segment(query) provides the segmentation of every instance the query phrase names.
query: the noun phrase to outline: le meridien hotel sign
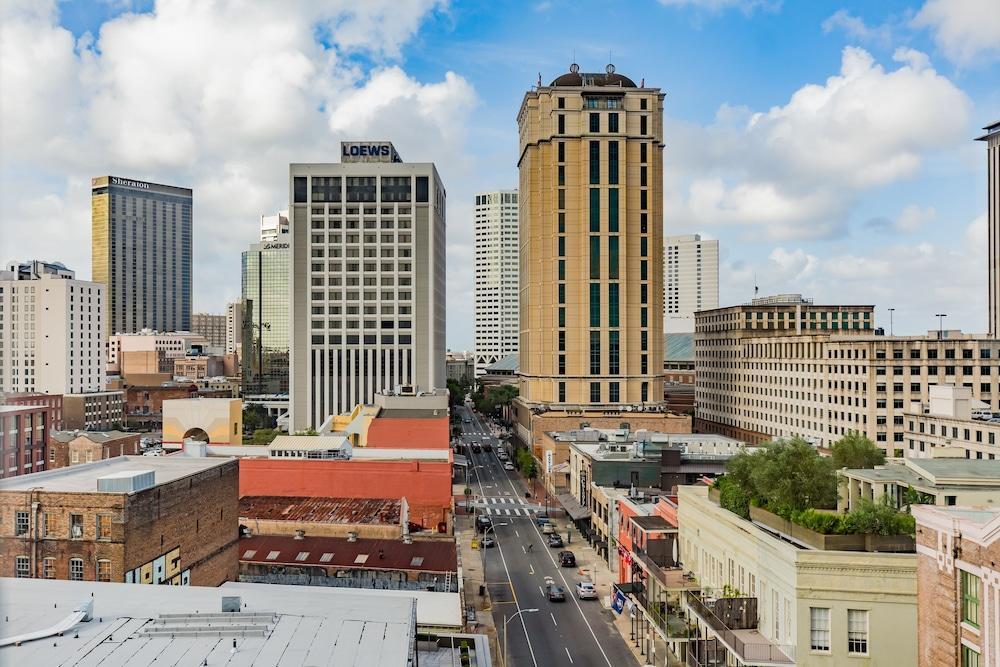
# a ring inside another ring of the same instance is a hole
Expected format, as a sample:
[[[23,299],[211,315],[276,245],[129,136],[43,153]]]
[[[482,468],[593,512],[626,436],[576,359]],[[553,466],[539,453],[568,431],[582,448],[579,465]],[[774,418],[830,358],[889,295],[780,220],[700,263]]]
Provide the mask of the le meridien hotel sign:
[[[401,163],[402,160],[391,142],[357,142],[341,142],[341,163],[356,162],[378,162]]]

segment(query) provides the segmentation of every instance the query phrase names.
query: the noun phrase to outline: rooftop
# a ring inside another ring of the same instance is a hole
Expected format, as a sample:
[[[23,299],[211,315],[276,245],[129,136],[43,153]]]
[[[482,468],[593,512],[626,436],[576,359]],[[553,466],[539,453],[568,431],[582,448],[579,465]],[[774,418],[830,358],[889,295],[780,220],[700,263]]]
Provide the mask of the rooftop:
[[[694,333],[669,333],[665,335],[665,349],[664,358],[668,361],[694,361],[695,357],[694,352]]]
[[[496,362],[485,367],[486,374],[495,373],[516,373],[519,369],[519,355],[515,353],[507,355]]]
[[[579,72],[579,65],[572,63],[568,72],[561,75],[551,82],[550,86],[571,87],[590,87],[594,86],[603,87],[637,88],[636,84],[629,78],[615,72],[614,66],[610,64],[605,68],[605,72],[597,73]]]
[[[108,459],[8,478],[0,480],[0,491],[23,491],[34,489],[49,492],[88,492],[97,493],[97,478],[115,475],[153,471],[155,476],[155,486],[171,482],[219,466],[226,465],[230,459],[182,457],[175,456],[157,457],[133,456],[121,456]]]
[[[248,519],[347,524],[399,524],[401,517],[401,501],[396,499],[317,498],[307,497],[245,496],[240,499],[239,517]]]
[[[1000,460],[985,460],[957,458],[940,458],[938,459],[905,459],[900,463],[893,462],[873,469],[854,469],[840,471],[844,475],[852,478],[881,483],[890,482],[923,488],[934,487],[1000,487]]]
[[[399,408],[382,409],[375,419],[448,419],[448,413],[447,409],[417,408],[413,409]]]
[[[240,561],[249,563],[395,570],[416,570],[428,572],[457,572],[456,543],[450,540],[414,540],[408,544],[400,540],[359,538],[353,542],[345,537],[307,536],[300,539],[290,536],[276,536],[263,535],[240,539],[238,545]]]
[[[67,430],[63,431],[52,431],[52,438],[60,442],[68,442],[78,437],[85,437],[93,442],[103,444],[123,439],[129,439],[141,436],[143,434],[118,431],[94,431],[72,430]]]
[[[349,450],[349,440],[346,436],[340,435],[307,436],[287,435],[279,435],[266,447],[270,451],[307,451],[341,449],[347,446]]]
[[[187,586],[146,586],[139,595],[135,584],[4,578],[0,580],[0,595],[5,602],[4,638],[50,629],[64,619],[71,627],[65,634],[0,648],[0,663],[34,665],[98,664],[108,667],[158,663],[195,665],[224,663],[232,667],[256,665],[327,665],[371,667],[403,667],[413,663],[414,615],[419,616],[419,593],[399,595],[386,591],[230,583],[218,588]],[[221,614],[223,596],[238,596],[242,606],[238,615]],[[92,601],[92,621],[74,624],[73,611]],[[253,631],[244,631],[233,626],[240,623],[253,624]]]

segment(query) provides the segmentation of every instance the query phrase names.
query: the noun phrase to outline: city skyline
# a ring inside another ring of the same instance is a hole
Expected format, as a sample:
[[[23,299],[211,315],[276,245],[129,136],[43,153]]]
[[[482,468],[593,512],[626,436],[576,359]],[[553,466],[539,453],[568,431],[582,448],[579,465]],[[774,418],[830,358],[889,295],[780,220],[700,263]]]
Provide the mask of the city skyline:
[[[493,9],[433,3],[390,14],[375,4],[339,23],[337,10],[288,11],[272,18],[306,41],[270,35],[247,51],[234,43],[253,25],[216,8],[184,18],[210,27],[225,22],[234,42],[228,49],[192,52],[202,71],[180,75],[163,45],[179,21],[175,4],[91,7],[89,3],[5,6],[6,48],[35,54],[46,74],[6,50],[0,77],[14,86],[32,76],[31,94],[54,96],[76,113],[29,114],[5,104],[0,141],[9,157],[0,181],[2,218],[26,223],[5,226],[3,256],[47,259],[87,267],[87,185],[94,172],[191,186],[199,203],[195,226],[193,311],[219,312],[239,295],[239,252],[254,236],[260,215],[288,206],[281,172],[289,162],[333,160],[341,139],[371,138],[394,141],[405,156],[437,163],[450,190],[448,348],[469,349],[473,340],[473,194],[516,185],[516,108],[525,87],[563,72],[574,57],[586,71],[601,70],[609,59],[622,71],[654,81],[667,92],[665,182],[666,234],[696,233],[721,241],[720,305],[748,301],[756,281],[763,293],[802,292],[826,301],[873,301],[880,324],[893,307],[897,333],[919,333],[935,327],[935,312],[948,312],[947,326],[985,333],[985,160],[973,140],[999,109],[997,39],[973,9],[931,2],[849,3],[667,2],[606,9],[600,27],[587,20],[595,7],[545,2]],[[287,58],[296,63],[257,88],[226,82],[232,68],[251,61],[251,74]],[[146,103],[146,97],[195,93],[205,103],[189,115]],[[244,103],[241,123],[231,123],[212,95]],[[629,28],[640,18],[659,27],[648,36]],[[879,110],[856,119],[848,113],[861,104]],[[279,108],[258,101],[274,93],[287,101]],[[141,137],[141,151],[123,141],[123,136]],[[941,266],[952,267],[947,280],[936,279]],[[46,240],[54,235],[68,241],[55,248]],[[89,77],[101,84],[90,90],[80,84]],[[556,26],[561,37],[539,41]],[[22,99],[19,108],[39,108],[31,99]],[[43,48],[29,50],[28,34]]]

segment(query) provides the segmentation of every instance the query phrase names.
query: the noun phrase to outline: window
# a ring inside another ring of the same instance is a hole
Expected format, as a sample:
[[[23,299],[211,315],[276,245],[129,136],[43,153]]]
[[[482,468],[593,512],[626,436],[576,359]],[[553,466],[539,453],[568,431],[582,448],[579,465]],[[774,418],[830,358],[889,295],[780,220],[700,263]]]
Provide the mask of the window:
[[[648,127],[647,124],[648,119],[647,116],[640,116],[640,134],[644,135],[647,134]]]
[[[15,535],[20,536],[28,535],[29,530],[29,513],[26,511],[15,511]]]
[[[311,183],[311,201],[315,203],[330,202],[341,202],[341,177],[319,177],[313,176]],[[320,213],[324,207],[319,207]]]
[[[600,283],[590,283],[590,326],[595,327],[600,327]],[[564,287],[562,284],[560,287]]]
[[[97,577],[97,581],[102,582],[111,582],[111,564],[109,560],[97,560],[97,567],[96,571]]]
[[[44,513],[43,518],[44,536],[50,537],[55,535],[56,529],[56,518],[54,514],[50,513]]]
[[[646,163],[648,158],[647,157],[647,148],[648,144],[642,143],[640,146],[640,163]]]
[[[559,114],[557,118],[557,134],[565,134],[565,114]]]
[[[600,181],[600,141],[589,141],[589,168],[590,184],[598,184]]]
[[[608,222],[609,224],[608,231],[616,234],[619,230],[619,192],[617,188],[613,188],[608,190]]]
[[[558,327],[565,327],[566,317],[565,318],[566,310],[566,309],[562,307],[558,308]]]
[[[868,611],[864,610],[848,609],[848,654],[868,654]]]
[[[589,131],[595,133],[600,131],[600,113],[589,113]]]
[[[557,270],[558,280],[565,280],[565,260],[558,260],[557,266],[558,272]]]
[[[609,402],[615,403],[620,401],[620,390],[618,382],[609,382]]]
[[[600,236],[590,236],[590,279],[600,279]]]
[[[417,203],[429,203],[429,177],[425,176],[417,176],[415,184],[415,195]]]
[[[55,559],[50,557],[43,559],[43,577],[46,579],[55,579],[56,575],[55,566]]]
[[[601,399],[601,388],[599,382],[590,382],[590,401],[593,403],[599,403]]]
[[[557,155],[558,162],[565,162],[565,142],[558,142]]]
[[[17,556],[15,559],[15,571],[14,576],[18,578],[28,578],[30,575],[30,571],[29,558],[26,556]]]
[[[609,374],[615,375],[620,373],[619,354],[619,331],[611,331],[609,334]],[[608,399],[614,401],[618,399]]]
[[[591,232],[600,232],[600,190],[597,188],[591,188],[589,193],[590,201],[589,213],[590,227]]]
[[[558,236],[558,257],[565,257],[566,253],[565,242],[565,236]]]
[[[830,608],[818,608],[812,607],[810,610],[810,632],[811,650],[816,651],[830,651],[831,646],[830,623]]]
[[[961,569],[960,574],[962,609],[962,621],[978,628],[980,625],[980,601],[982,584],[981,579],[977,576]]]
[[[608,118],[608,133],[615,133],[619,132],[619,115],[616,113],[609,113]]]
[[[565,99],[564,97],[560,97],[558,98],[557,99],[557,108],[561,109],[565,108]]]
[[[293,187],[294,193],[293,195],[294,203],[306,203],[307,201],[308,192],[307,177],[297,176],[293,178]]]
[[[609,314],[608,327],[619,327],[619,283],[612,283],[608,285],[609,295]]]
[[[600,331],[590,331],[590,373],[595,375],[600,374],[601,360],[601,354]]]
[[[566,382],[559,382],[557,386],[558,390],[558,399],[557,397],[558,402],[566,402]]]
[[[961,659],[962,657],[961,667],[980,667],[981,664],[980,659],[980,653],[967,646],[962,645],[961,650]]]
[[[83,516],[79,514],[70,514],[70,539],[83,539]]]
[[[111,540],[111,515],[98,515],[96,520],[97,538],[99,540]]]
[[[69,571],[69,580],[83,580],[84,562],[82,558],[71,558],[69,562],[70,566]]]
[[[618,141],[612,141],[608,143],[608,184],[618,184],[619,180],[618,149]]]

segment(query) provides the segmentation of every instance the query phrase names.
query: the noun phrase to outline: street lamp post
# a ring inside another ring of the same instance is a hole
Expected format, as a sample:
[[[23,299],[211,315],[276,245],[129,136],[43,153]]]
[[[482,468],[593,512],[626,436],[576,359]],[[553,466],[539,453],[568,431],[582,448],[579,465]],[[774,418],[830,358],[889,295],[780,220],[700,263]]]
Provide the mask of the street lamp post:
[[[513,615],[508,619],[506,615],[504,615],[503,629],[504,638],[503,636],[503,649],[502,653],[503,667],[508,667],[507,644],[507,626],[510,621],[524,613],[534,613],[540,610],[537,608],[529,608],[520,610]]]

